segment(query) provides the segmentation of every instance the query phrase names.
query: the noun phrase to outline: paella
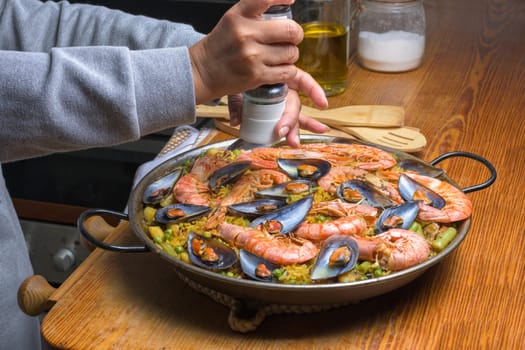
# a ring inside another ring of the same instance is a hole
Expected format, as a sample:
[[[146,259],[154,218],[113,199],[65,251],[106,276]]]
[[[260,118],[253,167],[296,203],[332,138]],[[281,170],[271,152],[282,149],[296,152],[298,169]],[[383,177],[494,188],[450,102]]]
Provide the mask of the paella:
[[[444,171],[427,164],[399,158],[397,153],[369,145],[356,143],[321,143],[312,142],[293,149],[287,146],[261,147],[249,149],[231,148],[208,148],[196,157],[188,159],[146,186],[142,197],[143,213],[141,225],[155,245],[175,259],[235,279],[246,279],[272,283],[305,285],[361,281],[389,275],[423,263],[443,250],[457,236],[459,223],[469,218],[472,212],[472,203],[463,192],[451,183],[440,178]]]

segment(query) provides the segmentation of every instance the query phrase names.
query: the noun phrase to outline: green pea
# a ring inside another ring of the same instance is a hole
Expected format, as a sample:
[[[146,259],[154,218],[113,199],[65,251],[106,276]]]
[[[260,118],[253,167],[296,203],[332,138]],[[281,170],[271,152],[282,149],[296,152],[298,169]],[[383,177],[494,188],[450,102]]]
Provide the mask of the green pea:
[[[379,267],[375,268],[377,269],[374,269],[373,273],[374,277],[380,277],[384,275],[384,274],[383,270]]]
[[[329,219],[325,216],[323,215],[319,215],[317,216],[317,220],[319,223],[323,223],[327,221]]]
[[[274,269],[272,273],[275,278],[279,279],[283,274],[284,273],[282,269],[278,268],[277,268],[275,269]]]
[[[155,236],[154,238],[153,236],[153,241],[156,243],[161,244],[163,242],[162,238],[158,237],[160,236]]]
[[[185,251],[184,247],[182,246],[184,245],[179,245],[175,246],[175,252],[179,254]]]
[[[164,232],[165,239],[168,241],[171,240],[173,233],[174,232],[170,229],[166,229]]]

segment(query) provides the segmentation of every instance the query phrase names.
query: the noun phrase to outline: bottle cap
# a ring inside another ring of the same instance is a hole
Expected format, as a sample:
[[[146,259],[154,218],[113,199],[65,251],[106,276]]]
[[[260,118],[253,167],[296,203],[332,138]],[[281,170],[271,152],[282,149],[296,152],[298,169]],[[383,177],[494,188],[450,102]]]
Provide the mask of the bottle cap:
[[[247,98],[252,102],[258,104],[272,104],[280,102],[284,100],[288,92],[288,88],[286,84],[282,83],[277,83],[279,84],[262,85],[254,89],[246,91],[244,94],[245,98]]]

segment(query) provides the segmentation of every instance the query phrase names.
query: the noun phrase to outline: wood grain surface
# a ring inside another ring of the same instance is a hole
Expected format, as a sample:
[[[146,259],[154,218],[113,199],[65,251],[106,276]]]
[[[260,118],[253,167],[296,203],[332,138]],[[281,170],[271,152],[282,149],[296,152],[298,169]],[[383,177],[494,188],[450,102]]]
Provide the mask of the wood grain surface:
[[[471,230],[459,248],[445,260],[408,285],[393,292],[357,304],[315,314],[269,316],[256,331],[245,334],[233,332],[227,324],[228,309],[207,297],[195,292],[177,278],[168,265],[151,254],[122,254],[95,250],[88,259],[51,297],[55,304],[43,320],[42,333],[48,342],[59,348],[82,349],[456,349],[523,349],[525,336],[525,200],[525,122],[525,2],[521,0],[426,0],[427,26],[427,45],[423,65],[415,71],[399,74],[374,73],[360,68],[352,56],[349,68],[349,86],[344,94],[328,99],[332,107],[355,104],[388,104],[404,106],[406,124],[418,127],[428,140],[428,146],[416,155],[428,161],[446,152],[460,150],[479,154],[491,161],[499,172],[496,182],[487,189],[469,194],[474,206]],[[439,164],[463,187],[479,183],[489,177],[488,171],[471,159],[452,159]],[[107,239],[122,242],[135,239],[124,222]]]

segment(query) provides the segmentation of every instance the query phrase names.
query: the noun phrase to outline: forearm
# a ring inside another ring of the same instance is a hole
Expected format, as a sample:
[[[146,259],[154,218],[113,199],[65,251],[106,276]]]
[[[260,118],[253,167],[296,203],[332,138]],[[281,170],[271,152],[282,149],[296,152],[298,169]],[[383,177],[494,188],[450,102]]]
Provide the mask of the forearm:
[[[7,161],[57,152],[112,144],[134,140],[143,135],[172,126],[193,122],[195,113],[194,104],[195,99],[188,53],[186,48],[131,51],[123,47],[55,48],[49,53],[29,53],[9,51],[0,51],[0,124],[0,161]]]

